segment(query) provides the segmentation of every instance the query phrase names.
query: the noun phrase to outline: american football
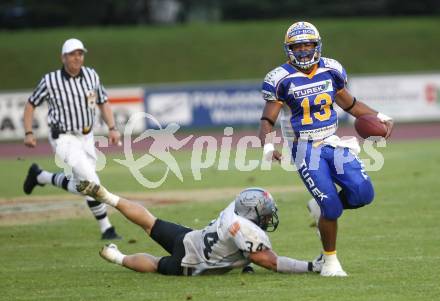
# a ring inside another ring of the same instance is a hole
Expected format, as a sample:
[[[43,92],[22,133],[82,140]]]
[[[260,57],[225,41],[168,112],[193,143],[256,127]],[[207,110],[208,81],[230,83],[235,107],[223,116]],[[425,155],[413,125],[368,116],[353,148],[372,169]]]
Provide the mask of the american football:
[[[371,136],[378,136],[385,137],[387,132],[387,128],[386,127],[377,117],[377,116],[370,114],[366,114],[368,115],[363,115],[355,119],[355,128],[357,132],[362,138],[366,139]]]

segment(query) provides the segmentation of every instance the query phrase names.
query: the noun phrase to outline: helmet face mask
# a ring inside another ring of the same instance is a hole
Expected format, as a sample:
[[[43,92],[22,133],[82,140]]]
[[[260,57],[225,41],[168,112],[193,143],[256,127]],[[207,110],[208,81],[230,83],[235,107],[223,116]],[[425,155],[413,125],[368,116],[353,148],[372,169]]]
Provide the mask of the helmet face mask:
[[[301,69],[305,70],[309,69],[319,62],[321,55],[322,45],[321,38],[318,31],[315,26],[307,22],[297,22],[290,26],[286,33],[284,43],[284,50],[291,64]],[[300,50],[293,50],[296,48],[306,48],[297,46],[312,44],[312,43],[316,46],[312,49]]]
[[[259,227],[263,230],[267,232],[274,232],[276,229],[279,223],[279,219],[277,213],[277,209],[275,206],[275,210],[271,213],[273,214],[262,216],[260,218]]]
[[[279,220],[277,214],[277,208],[274,200],[270,193],[263,189],[259,188],[249,188],[242,191],[235,199],[235,213],[253,222],[263,230],[269,232],[275,231],[279,223]]]

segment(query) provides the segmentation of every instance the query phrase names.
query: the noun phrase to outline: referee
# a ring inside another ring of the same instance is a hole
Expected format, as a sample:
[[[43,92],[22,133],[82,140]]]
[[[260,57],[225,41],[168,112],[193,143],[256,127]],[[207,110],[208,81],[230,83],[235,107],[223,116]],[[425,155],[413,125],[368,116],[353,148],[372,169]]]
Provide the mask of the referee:
[[[23,186],[24,192],[30,195],[35,186],[49,184],[56,186],[72,193],[78,194],[75,187],[79,180],[87,180],[99,183],[99,179],[96,170],[96,156],[94,144],[93,127],[96,122],[95,117],[95,109],[98,108],[109,130],[108,137],[111,144],[119,144],[120,134],[116,128],[112,111],[105,91],[95,70],[91,68],[83,66],[84,60],[84,55],[87,51],[82,42],[77,39],[67,39],[62,47],[61,58],[63,65],[61,69],[45,74],[24,107],[24,127],[25,131],[24,144],[28,147],[35,147],[37,142],[32,130],[33,115],[35,108],[46,101],[48,105],[48,124],[50,128],[49,141],[55,154],[72,169],[72,176],[66,176],[63,172],[53,173],[43,170],[35,163],[31,165]],[[87,196],[87,204],[98,222],[102,234],[101,239],[121,239],[108,219],[106,206]]]

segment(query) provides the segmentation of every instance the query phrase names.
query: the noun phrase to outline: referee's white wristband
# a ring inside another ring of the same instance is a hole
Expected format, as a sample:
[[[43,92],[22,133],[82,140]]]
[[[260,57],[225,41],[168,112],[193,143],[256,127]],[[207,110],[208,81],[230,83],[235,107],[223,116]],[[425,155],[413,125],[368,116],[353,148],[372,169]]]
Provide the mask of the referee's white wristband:
[[[392,118],[384,114],[379,112],[377,115],[377,118],[382,121],[384,122],[388,121],[392,121]]]
[[[264,158],[269,161],[273,160],[272,159],[272,156],[275,149],[274,145],[272,143],[268,143],[264,145],[263,152]]]

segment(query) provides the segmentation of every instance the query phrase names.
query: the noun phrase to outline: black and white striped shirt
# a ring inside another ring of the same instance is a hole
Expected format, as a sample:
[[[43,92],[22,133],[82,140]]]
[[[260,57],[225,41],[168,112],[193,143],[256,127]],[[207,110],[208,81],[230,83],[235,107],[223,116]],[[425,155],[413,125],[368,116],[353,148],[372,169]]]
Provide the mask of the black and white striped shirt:
[[[46,100],[49,108],[48,115],[48,125],[51,127],[56,126],[65,131],[81,132],[92,128],[95,122],[95,106],[106,102],[108,98],[105,89],[101,84],[98,75],[94,69],[86,67],[82,67],[79,75],[74,77],[71,76],[62,68],[44,75],[38,86],[28,100],[34,107],[38,106]]]

